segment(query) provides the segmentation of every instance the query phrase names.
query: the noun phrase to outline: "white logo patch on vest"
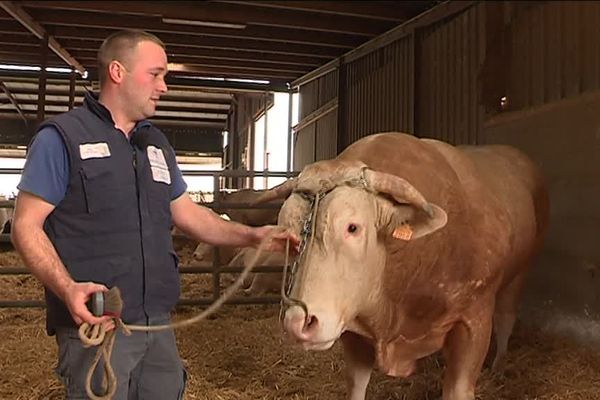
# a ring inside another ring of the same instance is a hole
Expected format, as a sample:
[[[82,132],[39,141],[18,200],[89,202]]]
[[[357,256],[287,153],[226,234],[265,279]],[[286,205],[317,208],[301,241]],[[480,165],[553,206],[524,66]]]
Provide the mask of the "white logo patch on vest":
[[[162,149],[161,149],[151,145],[147,147],[147,153],[150,164],[152,175],[154,181],[169,184],[171,183],[171,180],[168,166],[165,158]]]
[[[111,155],[108,145],[105,141],[100,143],[88,143],[79,145],[80,155],[81,159],[84,160],[94,158],[103,158],[110,157]]]

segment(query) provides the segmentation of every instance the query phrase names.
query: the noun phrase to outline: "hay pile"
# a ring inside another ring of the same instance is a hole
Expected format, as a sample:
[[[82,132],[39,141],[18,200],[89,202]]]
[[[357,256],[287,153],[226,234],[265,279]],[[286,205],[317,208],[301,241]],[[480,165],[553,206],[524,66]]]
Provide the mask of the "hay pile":
[[[201,400],[265,400],[288,399],[294,400],[343,399],[345,393],[341,347],[338,343],[328,352],[308,353],[292,347],[283,340],[277,320],[278,308],[272,305],[260,306],[225,306],[213,318],[176,332],[181,355],[190,374],[185,398]],[[600,400],[600,354],[562,339],[544,336],[517,326],[509,351],[506,372],[494,375],[486,368],[478,383],[478,400]],[[3,339],[0,345],[0,399],[64,399],[63,391],[52,371],[55,362],[56,348],[53,339],[44,334],[44,312],[38,309],[0,309],[0,331]],[[438,357],[431,357],[422,362],[420,371],[409,379],[388,378],[375,371],[368,392],[368,399],[424,400],[437,398],[441,395],[440,378],[444,362]],[[34,280],[21,277],[2,277],[0,289],[3,299],[13,299],[17,296],[36,295],[25,298],[41,298],[39,285]],[[207,281],[196,276],[183,276],[184,287],[200,288]],[[174,319],[188,318],[198,312],[199,308],[181,307]],[[9,264],[0,254],[0,266]]]

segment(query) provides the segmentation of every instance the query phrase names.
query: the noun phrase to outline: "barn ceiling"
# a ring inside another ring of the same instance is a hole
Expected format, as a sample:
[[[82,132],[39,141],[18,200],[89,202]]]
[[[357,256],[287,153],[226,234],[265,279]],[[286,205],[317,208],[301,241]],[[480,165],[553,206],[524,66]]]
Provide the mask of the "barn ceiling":
[[[165,42],[170,64],[169,93],[159,105],[157,118],[176,119],[206,126],[224,126],[233,93],[240,90],[286,90],[287,84],[432,7],[440,1],[122,1],[0,1],[0,64],[40,65],[43,36],[48,35],[47,65],[51,67],[73,67],[82,73],[87,72],[86,79],[79,77],[74,104],[79,104],[85,87],[92,90],[97,73],[95,63],[96,53],[103,40],[111,33],[124,28],[138,28],[154,33]],[[0,72],[0,113],[34,113],[37,106],[37,72]],[[68,104],[68,76],[55,74],[54,86],[48,85],[46,108],[48,114],[65,111]]]

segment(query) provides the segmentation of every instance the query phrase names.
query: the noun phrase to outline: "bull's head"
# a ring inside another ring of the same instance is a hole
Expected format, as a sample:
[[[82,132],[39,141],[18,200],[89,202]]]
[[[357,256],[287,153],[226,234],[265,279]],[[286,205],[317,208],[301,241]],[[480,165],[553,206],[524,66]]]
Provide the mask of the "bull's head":
[[[306,349],[323,350],[330,348],[344,330],[360,330],[355,326],[357,317],[376,308],[381,294],[383,274],[386,260],[385,234],[400,240],[415,240],[442,228],[447,222],[446,212],[438,206],[428,202],[418,190],[407,181],[397,176],[371,170],[361,162],[342,162],[337,159],[310,164],[296,179],[289,180],[264,194],[261,201],[288,197],[280,211],[278,224],[291,229],[299,236],[307,216],[312,212],[310,198],[320,194],[315,216],[313,237],[309,237],[305,251],[300,257],[300,262],[290,296],[306,307],[292,306],[285,311],[284,326],[289,335],[301,343]]]

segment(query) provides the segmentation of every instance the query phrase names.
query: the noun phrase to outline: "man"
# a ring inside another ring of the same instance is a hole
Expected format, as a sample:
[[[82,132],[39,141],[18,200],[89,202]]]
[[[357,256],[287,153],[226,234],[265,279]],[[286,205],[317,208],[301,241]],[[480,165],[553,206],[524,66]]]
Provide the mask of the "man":
[[[164,45],[157,37],[141,31],[122,31],[107,38],[98,52],[100,95],[87,94],[83,106],[45,122],[40,127],[30,148],[20,184],[13,225],[12,240],[25,263],[46,288],[47,334],[56,335],[59,352],[58,373],[65,385],[68,399],[85,398],[85,376],[96,349],[83,349],[75,328],[85,321],[90,324],[107,323],[108,317],[96,318],[87,310],[86,303],[92,293],[116,286],[120,288],[124,303],[122,318],[125,323],[155,325],[169,322],[169,316],[180,295],[177,258],[172,246],[170,231],[172,223],[189,236],[215,245],[256,246],[274,229],[271,225],[255,228],[226,221],[208,209],[197,205],[186,194],[187,187],[177,166],[174,153],[165,136],[146,119],[154,115],[158,100],[166,91],[167,58]],[[111,361],[118,381],[116,399],[181,399],[185,385],[185,372],[177,351],[174,333],[170,330],[154,333],[136,332],[129,336],[118,333]],[[283,251],[283,241],[291,236],[279,233],[269,249]],[[92,387],[95,393],[101,393],[101,380],[98,372]]]

